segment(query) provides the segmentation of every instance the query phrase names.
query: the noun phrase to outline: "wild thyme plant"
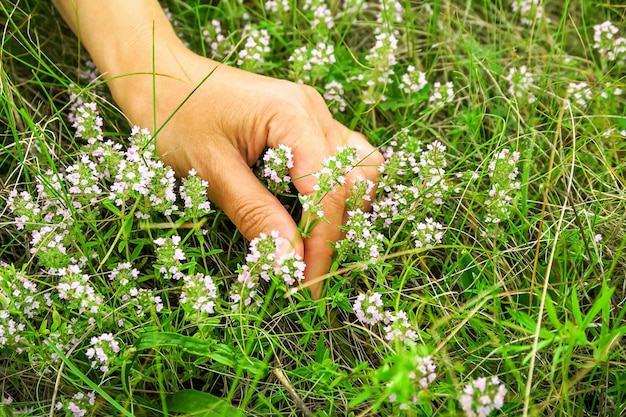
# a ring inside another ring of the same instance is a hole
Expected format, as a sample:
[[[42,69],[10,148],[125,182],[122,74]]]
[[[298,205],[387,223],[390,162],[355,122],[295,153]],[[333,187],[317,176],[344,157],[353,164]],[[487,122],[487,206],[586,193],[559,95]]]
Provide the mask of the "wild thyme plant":
[[[626,59],[623,12],[614,5],[583,2],[554,5],[538,1],[432,4],[386,0],[223,2],[209,6],[166,1],[176,31],[190,48],[242,69],[314,85],[343,124],[363,132],[385,155],[378,182],[345,179],[351,170],[363,163],[353,147],[338,148],[313,175],[318,184],[312,195],[292,195],[293,151],[284,145],[266,151],[257,174],[291,211],[305,238],[324,217],[324,199],[341,185],[349,187],[344,223],[322,300],[313,300],[300,287],[307,267],[284,237],[272,231],[245,242],[207,197],[207,184],[193,169],[180,179],[156,156],[155,139],[144,127],[128,127],[111,106],[101,78],[82,54],[79,66],[64,34],[30,33],[40,20],[57,29],[58,18],[47,3],[28,5],[10,0],[0,17],[8,35],[0,46],[4,64],[0,73],[0,120],[8,134],[0,137],[1,223],[0,284],[0,415],[241,415],[468,415],[624,415],[624,311],[623,143],[626,136],[623,71]]]

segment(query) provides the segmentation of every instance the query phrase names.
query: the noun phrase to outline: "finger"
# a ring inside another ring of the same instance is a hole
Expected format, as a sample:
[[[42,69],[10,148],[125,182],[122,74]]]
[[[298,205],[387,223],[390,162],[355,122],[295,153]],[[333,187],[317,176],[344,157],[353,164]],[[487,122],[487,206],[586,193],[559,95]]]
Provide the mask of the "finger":
[[[324,212],[324,216],[327,222],[319,221],[311,231],[310,236],[304,240],[304,258],[306,265],[304,283],[310,283],[310,288],[313,298],[317,299],[321,297],[323,284],[319,277],[325,275],[329,270],[334,252],[334,243],[339,240],[341,231],[339,227],[342,223],[345,209],[345,194],[340,190],[335,193],[327,194],[322,200]]]
[[[363,135],[357,132],[351,131],[336,121],[339,126],[338,128],[348,130],[344,135],[348,134],[348,145],[356,147],[360,158],[358,164],[347,176],[348,181],[346,182],[347,186],[351,186],[358,181],[370,181],[374,183],[374,187],[369,192],[369,194],[363,202],[363,210],[368,212],[376,192],[376,186],[380,176],[380,172],[379,168],[384,161],[382,154],[375,147],[371,145]],[[346,219],[344,217],[344,225]]]
[[[220,157],[200,163],[199,174],[204,176],[210,183],[206,193],[212,201],[224,211],[246,239],[251,240],[257,237],[262,233],[269,234],[273,231],[277,231],[298,255],[304,256],[303,243],[298,233],[296,224],[290,215],[282,205],[258,180],[241,156],[234,148],[227,146],[220,150]],[[281,248],[284,252],[288,248]]]

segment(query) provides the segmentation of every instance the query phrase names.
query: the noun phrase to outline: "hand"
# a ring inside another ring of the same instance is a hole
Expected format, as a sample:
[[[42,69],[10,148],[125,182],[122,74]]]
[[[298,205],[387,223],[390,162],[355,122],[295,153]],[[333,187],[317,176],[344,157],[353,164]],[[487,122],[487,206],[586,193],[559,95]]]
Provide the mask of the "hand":
[[[302,239],[295,223],[283,206],[255,177],[250,168],[259,158],[265,148],[284,144],[291,147],[294,155],[294,166],[289,173],[298,191],[303,195],[313,194],[316,181],[310,174],[319,170],[323,159],[334,154],[339,146],[358,145],[362,163],[347,176],[347,186],[359,175],[376,182],[382,155],[360,134],[352,131],[333,119],[322,97],[311,87],[266,77],[229,67],[195,54],[186,48],[176,36],[155,0],[101,2],[56,0],[57,5],[67,21],[80,36],[100,70],[105,75],[116,102],[133,124],[152,129],[157,126],[157,152],[181,176],[186,176],[192,167],[209,183],[208,197],[223,210],[248,240],[274,230],[290,241],[293,250],[302,256],[306,264],[305,277],[315,298],[320,298],[322,285],[315,279],[328,272],[333,252],[332,244],[340,238],[340,226],[345,220],[345,201],[349,194],[348,187],[323,197],[324,215],[330,223],[318,222],[308,238]]]
[[[329,223],[318,222],[309,238],[302,240],[293,219],[280,203],[257,179],[249,168],[258,160],[265,148],[284,144],[293,148],[294,166],[290,173],[298,192],[306,195],[314,193],[315,180],[309,174],[318,170],[323,159],[335,153],[338,146],[358,145],[363,163],[349,174],[347,184],[358,175],[376,181],[382,157],[361,134],[352,131],[333,119],[322,97],[311,87],[257,75],[216,63],[184,50],[176,60],[184,71],[156,77],[157,127],[167,119],[195,88],[200,86],[159,132],[157,138],[157,151],[179,176],[185,176],[192,167],[209,182],[208,197],[223,210],[247,239],[275,230],[291,241],[294,250],[303,257],[306,264],[305,281],[309,281],[328,272],[333,252],[330,242],[336,242],[340,236],[339,226],[345,220],[345,201],[350,190],[344,188],[323,198],[324,211]],[[133,122],[142,126],[153,126],[152,77],[142,77],[144,82],[138,82],[129,77],[124,99],[119,100],[125,113]],[[322,286],[319,281],[310,286],[313,297],[320,298]],[[202,85],[201,81],[210,74]]]

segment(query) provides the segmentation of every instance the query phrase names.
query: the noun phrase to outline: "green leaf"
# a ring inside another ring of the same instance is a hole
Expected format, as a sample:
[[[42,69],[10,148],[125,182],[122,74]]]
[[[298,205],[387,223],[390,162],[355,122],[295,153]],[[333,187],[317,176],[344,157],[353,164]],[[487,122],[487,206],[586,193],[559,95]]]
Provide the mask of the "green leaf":
[[[368,390],[366,386],[366,389],[351,400],[349,404],[349,407],[355,407],[364,402],[368,400],[372,395],[372,394],[369,389]]]
[[[225,400],[218,397],[212,394],[190,389],[177,392],[168,396],[166,400],[168,410],[173,412],[182,413],[192,416],[204,416],[208,417],[212,416],[245,417],[245,413],[234,407]]]
[[[86,375],[56,346],[54,342],[48,339],[48,345],[58,356],[65,364],[67,368],[85,384],[103,398],[108,403],[123,415],[129,417],[133,417],[133,415],[114,399],[101,387],[95,383]]]
[[[601,295],[595,302],[585,317],[582,323],[582,329],[586,329],[591,323],[598,314],[606,305],[610,305],[610,299],[612,296],[615,288],[609,288],[603,285]]]
[[[170,332],[146,332],[136,339],[134,346],[138,350],[156,349],[162,347],[178,347],[189,353],[210,358],[214,361],[223,365],[237,369],[241,369],[258,376],[267,372],[267,365],[262,361],[256,358],[242,355],[240,351],[230,346],[224,344],[218,343],[214,340],[203,340]]]
[[[548,346],[552,343],[552,340],[543,340],[545,341],[540,341],[537,345],[537,352],[541,351],[543,349]],[[525,365],[529,362],[533,353],[532,350],[529,354],[525,355],[522,361],[522,364]]]
[[[459,283],[464,290],[468,289],[473,285],[476,280],[476,277],[480,275],[480,271],[477,267],[476,261],[471,255],[469,251],[463,249],[461,258],[459,260],[459,264],[461,275]]]
[[[522,311],[512,309],[507,307],[507,310],[512,317],[521,325],[529,330],[533,333],[536,331],[537,321],[530,316],[526,313]],[[546,340],[551,341],[557,336],[542,326],[539,333],[541,338]]]
[[[325,341],[323,334],[320,334],[316,347],[316,350],[315,359],[317,363],[321,364],[327,356],[328,352],[326,348]]]
[[[47,327],[48,323],[47,319],[44,319],[41,323],[40,328],[39,330],[41,334],[46,335],[50,334]]]
[[[102,205],[118,217],[123,217],[122,213],[112,200],[107,199],[102,202]]]
[[[573,316],[576,323],[579,327],[582,326],[583,322],[579,301],[577,295],[576,288],[573,288],[571,297],[572,311]]]
[[[12,417],[13,415],[13,414],[10,408],[4,406],[4,404],[0,404],[0,417]]]
[[[557,330],[562,328],[563,326],[561,322],[559,321],[557,313],[552,300],[548,293],[546,291],[546,294],[545,309],[552,324]]]
[[[212,340],[205,341],[171,332],[146,332],[137,338],[133,346],[138,350],[156,349],[162,347],[179,347],[190,353],[205,356],[210,356],[213,351],[213,348],[216,342]]]

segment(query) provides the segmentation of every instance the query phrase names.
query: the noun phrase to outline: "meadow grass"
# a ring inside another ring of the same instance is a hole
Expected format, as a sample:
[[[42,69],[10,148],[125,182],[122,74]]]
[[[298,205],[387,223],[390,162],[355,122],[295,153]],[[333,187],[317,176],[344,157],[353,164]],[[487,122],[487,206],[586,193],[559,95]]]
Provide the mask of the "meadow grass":
[[[131,126],[116,108],[87,55],[48,2],[11,0],[1,3],[0,126],[0,225],[0,415],[222,415],[287,416],[488,415],[621,416],[626,414],[626,304],[626,209],[625,12],[620,2],[588,0],[556,2],[510,1],[348,1],[262,2],[163,2],[180,37],[195,51],[249,70],[316,86],[339,121],[364,134],[386,156],[371,213],[363,213],[360,198],[372,184],[355,184],[361,193],[347,204],[351,214],[320,300],[312,300],[306,290],[295,291],[302,266],[297,259],[279,259],[289,272],[274,269],[277,238],[269,234],[247,243],[223,214],[205,200],[205,183],[193,175],[181,181],[155,157],[151,134]],[[254,169],[299,220],[303,205],[311,210],[356,160],[349,149],[337,150],[344,169],[327,160],[328,172],[318,174],[322,192],[308,200],[296,195],[285,170],[289,149],[270,150]],[[304,214],[303,228],[315,227]]]

